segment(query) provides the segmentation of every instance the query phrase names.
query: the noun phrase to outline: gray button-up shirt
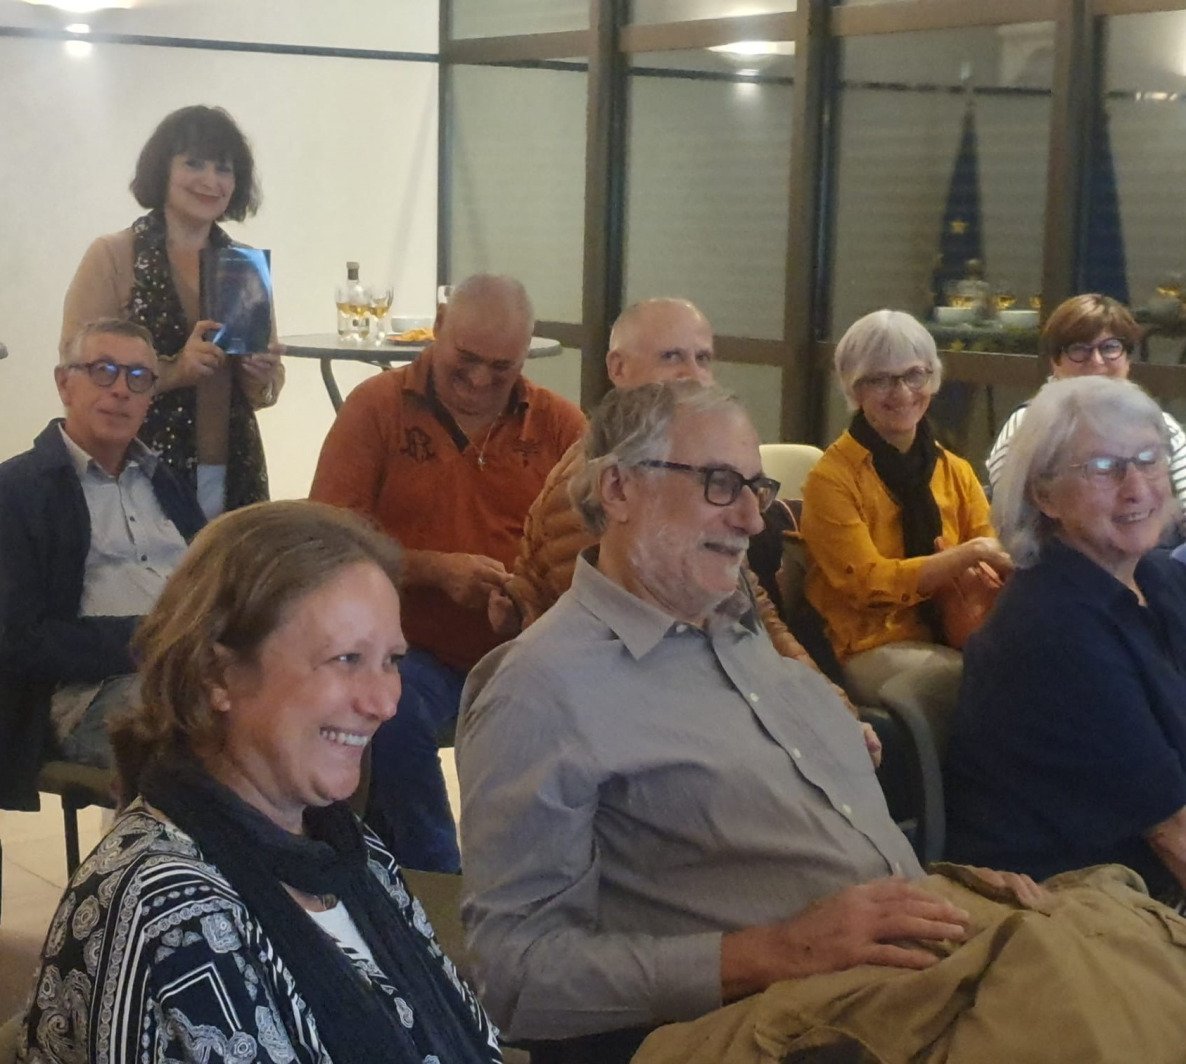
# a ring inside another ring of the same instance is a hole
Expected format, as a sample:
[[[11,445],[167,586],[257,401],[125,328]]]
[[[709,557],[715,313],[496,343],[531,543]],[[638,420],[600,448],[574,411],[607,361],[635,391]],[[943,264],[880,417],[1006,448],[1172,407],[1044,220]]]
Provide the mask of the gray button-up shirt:
[[[171,572],[178,565],[187,547],[184,537],[165,514],[154,493],[151,479],[159,456],[137,440],[132,441],[125,464],[117,477],[106,472],[63,431],[62,436],[80,481],[90,516],[91,538],[86,564],[80,616],[141,616],[153,606]]]
[[[124,467],[116,477],[108,473],[61,429],[63,441],[82,487],[91,526],[90,545],[85,564],[80,616],[141,616],[149,611],[188,547],[183,536],[165,514],[152,487],[152,478],[159,456],[136,439],[132,441]],[[100,690],[104,682],[59,684],[51,699],[51,717],[59,740],[73,731]]]
[[[457,753],[461,787],[465,890],[463,916],[477,964],[481,999],[512,1038],[557,1038],[692,1018],[721,1005],[720,958],[722,932],[788,919],[818,898],[883,875],[921,876],[913,851],[889,816],[858,725],[821,673],[777,654],[753,613],[732,599],[702,629],[677,622],[597,572],[586,556],[579,559],[571,590],[523,636],[489,654],[472,670],[463,698]]]

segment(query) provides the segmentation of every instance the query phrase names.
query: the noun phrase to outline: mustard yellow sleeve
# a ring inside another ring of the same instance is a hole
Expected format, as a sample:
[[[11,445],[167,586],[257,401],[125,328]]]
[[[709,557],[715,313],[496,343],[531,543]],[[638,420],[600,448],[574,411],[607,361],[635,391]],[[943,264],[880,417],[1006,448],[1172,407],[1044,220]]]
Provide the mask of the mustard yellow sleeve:
[[[840,460],[829,461],[826,454],[805,481],[802,532],[812,563],[823,580],[808,581],[813,604],[828,620],[833,602],[841,602],[848,608],[911,607],[924,599],[918,592],[919,573],[926,559],[922,557],[905,559],[887,556],[886,530],[895,527],[899,550],[901,541],[900,522],[896,513],[890,513],[891,502],[863,489],[856,474]]]
[[[963,519],[960,523],[964,526],[961,542],[980,537],[996,537],[997,534],[991,522],[990,505],[984,490],[970,463],[960,458],[955,458],[955,474],[959,482],[963,499]]]

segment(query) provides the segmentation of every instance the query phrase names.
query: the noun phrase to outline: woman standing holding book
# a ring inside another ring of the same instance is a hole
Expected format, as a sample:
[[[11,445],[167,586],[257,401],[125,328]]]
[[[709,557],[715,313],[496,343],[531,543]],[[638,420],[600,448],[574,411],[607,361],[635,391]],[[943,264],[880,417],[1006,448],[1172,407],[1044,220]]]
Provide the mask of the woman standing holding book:
[[[220,324],[199,317],[199,253],[205,248],[226,246],[233,241],[216,223],[226,217],[239,222],[257,210],[259,198],[250,146],[230,115],[221,109],[192,105],[169,114],[142,148],[130,188],[138,203],[150,211],[124,230],[97,238],[87,249],[64,300],[61,345],[67,344],[80,325],[100,317],[123,316],[144,325],[152,333],[162,366],[158,392],[140,435],[172,467],[192,482],[207,517],[268,498],[267,473],[255,410],[273,404],[285,379],[278,349],[230,358],[206,337]]]

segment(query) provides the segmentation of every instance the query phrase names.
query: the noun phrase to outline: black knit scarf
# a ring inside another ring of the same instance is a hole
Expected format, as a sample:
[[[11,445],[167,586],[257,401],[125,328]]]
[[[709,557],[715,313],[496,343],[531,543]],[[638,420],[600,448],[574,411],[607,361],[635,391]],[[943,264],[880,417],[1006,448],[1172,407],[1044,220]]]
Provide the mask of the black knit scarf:
[[[167,251],[167,233],[164,212],[155,210],[133,222],[133,285],[126,310],[129,319],[146,327],[153,336],[158,355],[166,362],[176,357],[185,345],[191,330],[175,287]],[[196,389],[185,386],[156,394],[139,435],[178,475],[196,487],[197,466],[196,415]],[[225,504],[227,511],[269,498],[262,441],[254,413],[236,378],[231,388]],[[218,225],[212,226],[209,239],[210,247],[222,247],[234,243]]]
[[[450,1064],[486,1064],[497,1059],[463,999],[426,947],[426,939],[403,918],[385,888],[367,868],[367,848],[358,823],[344,802],[305,811],[306,837],[291,835],[210,777],[193,758],[179,753],[150,763],[141,778],[141,794],[195,840],[206,859],[226,877],[271,941],[316,1020],[319,1035],[335,1064],[383,1062],[421,1064],[429,1053]],[[283,883],[311,894],[335,894],[343,903],[382,971],[414,1010],[415,1022],[411,1031],[400,1023],[394,1008],[364,979],[341,949],[324,935],[287,891]]]
[[[925,417],[917,427],[914,440],[909,450],[904,453],[886,441],[867,421],[862,411],[857,410],[849,427],[849,434],[870,452],[874,469],[890,494],[900,506],[905,558],[935,554],[935,540],[943,532],[941,515],[930,485],[940,450]]]

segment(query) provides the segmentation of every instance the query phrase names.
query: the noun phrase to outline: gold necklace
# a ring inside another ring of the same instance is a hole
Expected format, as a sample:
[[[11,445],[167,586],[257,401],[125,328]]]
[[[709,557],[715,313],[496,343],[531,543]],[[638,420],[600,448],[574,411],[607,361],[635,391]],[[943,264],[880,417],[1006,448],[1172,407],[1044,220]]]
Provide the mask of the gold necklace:
[[[494,430],[501,419],[501,415],[495,418],[487,432],[480,449],[477,458],[477,465],[480,470],[484,470],[486,465],[485,451]]]

